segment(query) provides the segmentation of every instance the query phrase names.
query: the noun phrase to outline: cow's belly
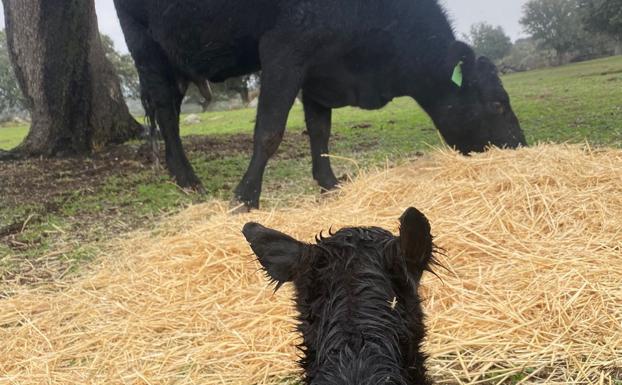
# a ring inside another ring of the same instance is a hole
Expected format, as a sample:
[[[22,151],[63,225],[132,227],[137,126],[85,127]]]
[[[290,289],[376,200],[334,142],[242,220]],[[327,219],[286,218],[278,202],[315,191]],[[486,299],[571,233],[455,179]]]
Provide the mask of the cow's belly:
[[[241,40],[224,42],[212,39],[205,39],[189,45],[189,40],[168,39],[162,40],[161,44],[170,60],[178,70],[192,77],[198,77],[208,79],[215,82],[223,81],[231,77],[239,76],[258,71],[260,67],[258,48],[258,42],[250,38]]]
[[[394,98],[401,95],[400,68],[393,39],[389,35],[376,32],[370,32],[345,41],[335,41],[320,52],[316,53],[309,67],[304,85],[304,92],[310,97],[324,106],[331,108],[337,108],[345,106],[355,106],[367,109],[377,109],[383,107]]]
[[[262,34],[272,26],[276,10],[270,4],[273,0],[237,0],[233,2],[229,0],[186,0],[182,2],[158,2],[158,10],[153,12],[151,20],[150,31],[151,36],[160,46],[176,69],[193,76],[197,76],[216,81],[256,71],[260,68],[258,48]]]
[[[377,73],[354,73],[350,71],[336,67],[322,69],[309,73],[303,87],[303,93],[308,97],[328,108],[338,108],[348,106],[354,106],[370,110],[382,108],[395,97],[398,96],[396,90],[392,89],[380,71]]]

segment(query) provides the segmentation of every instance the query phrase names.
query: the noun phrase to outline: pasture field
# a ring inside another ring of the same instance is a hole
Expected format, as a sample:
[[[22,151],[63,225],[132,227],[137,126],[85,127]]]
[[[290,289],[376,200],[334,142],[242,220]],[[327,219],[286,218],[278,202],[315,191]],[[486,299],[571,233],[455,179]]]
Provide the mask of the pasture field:
[[[105,249],[108,240],[139,228],[150,229],[158,219],[175,213],[191,204],[215,198],[228,199],[244,171],[250,156],[251,139],[255,110],[247,109],[234,111],[201,114],[202,123],[182,126],[182,132],[189,157],[209,193],[204,196],[181,190],[172,183],[164,170],[155,170],[150,166],[147,148],[143,143],[133,142],[86,159],[70,160],[33,160],[0,164],[0,281],[29,284],[64,277]],[[622,56],[550,69],[507,75],[503,79],[529,142],[553,142],[588,143],[593,146],[622,147]],[[420,156],[443,144],[430,120],[411,99],[401,98],[379,111],[364,111],[350,107],[334,112],[331,148],[336,174],[347,179],[355,176],[362,170],[396,165]],[[304,132],[302,108],[297,104],[291,113],[284,143],[266,171],[262,204],[264,208],[282,207],[308,196],[320,197],[319,189],[311,178],[308,139]],[[27,132],[27,126],[0,127],[0,149],[8,149],[18,144]]]
[[[28,127],[27,125],[11,123],[6,123],[4,124],[0,124],[0,150],[7,150],[12,148],[18,145],[25,137],[28,131]]]

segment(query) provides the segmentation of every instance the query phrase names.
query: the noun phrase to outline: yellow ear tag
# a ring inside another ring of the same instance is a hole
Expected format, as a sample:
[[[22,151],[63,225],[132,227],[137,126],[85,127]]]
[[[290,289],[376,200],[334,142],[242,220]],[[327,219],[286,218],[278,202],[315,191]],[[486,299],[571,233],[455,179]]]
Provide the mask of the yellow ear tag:
[[[462,87],[463,83],[463,76],[462,67],[463,63],[461,60],[456,66],[454,69],[451,80],[455,84],[459,87]]]

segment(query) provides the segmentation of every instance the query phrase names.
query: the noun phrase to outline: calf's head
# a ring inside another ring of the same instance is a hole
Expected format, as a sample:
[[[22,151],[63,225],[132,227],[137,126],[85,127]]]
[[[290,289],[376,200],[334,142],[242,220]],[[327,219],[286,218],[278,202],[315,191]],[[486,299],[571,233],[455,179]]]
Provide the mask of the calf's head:
[[[512,109],[509,97],[500,80],[496,66],[486,57],[476,58],[472,49],[464,43],[456,42],[451,45],[441,68],[442,74],[436,90],[436,97],[424,106],[447,143],[462,153],[481,152],[491,145],[503,148],[514,148],[528,145],[518,120]]]
[[[425,356],[419,348],[425,333],[422,308],[417,291],[422,274],[434,264],[433,245],[429,222],[417,209],[410,208],[400,217],[400,233],[398,237],[383,229],[375,227],[345,228],[327,236],[317,236],[315,244],[306,244],[287,235],[255,223],[249,223],[244,226],[243,233],[269,278],[275,282],[278,288],[285,282],[293,282],[299,322],[298,329],[303,335],[301,364],[305,372],[305,383],[316,385],[351,385],[428,384],[424,364]]]

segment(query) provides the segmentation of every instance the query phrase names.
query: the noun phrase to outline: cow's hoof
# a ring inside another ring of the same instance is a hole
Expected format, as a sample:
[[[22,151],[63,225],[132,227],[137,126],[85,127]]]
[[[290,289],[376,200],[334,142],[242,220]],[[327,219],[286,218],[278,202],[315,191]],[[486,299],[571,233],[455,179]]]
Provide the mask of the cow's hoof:
[[[334,185],[336,186],[332,186],[329,188],[321,187],[320,185],[320,194],[324,195],[328,195],[334,193],[339,190],[340,185]]]
[[[192,174],[190,175],[181,176],[175,178],[178,186],[185,190],[193,191],[199,194],[206,194],[207,190],[203,186],[199,178]]]
[[[202,184],[199,183],[199,184],[192,187],[192,190],[201,195],[206,195],[207,193],[207,191]]]
[[[249,213],[252,209],[253,207],[247,203],[243,202],[237,198],[235,198],[231,200],[229,213],[236,215],[240,214]]]
[[[193,184],[182,186],[184,185],[178,184],[184,191],[193,192],[200,195],[206,195],[207,191],[201,183],[197,183]]]
[[[342,187],[342,182],[346,182],[348,179],[344,177],[337,179],[335,179],[329,183],[325,184],[320,184],[320,190],[321,194],[327,194],[332,193],[338,190]]]
[[[320,192],[323,194],[332,192],[339,189],[341,187],[342,183],[348,181],[348,176],[344,175],[340,178],[336,178],[332,172],[326,176],[322,177],[317,177],[315,178],[320,187]]]

